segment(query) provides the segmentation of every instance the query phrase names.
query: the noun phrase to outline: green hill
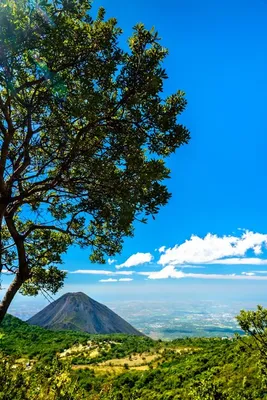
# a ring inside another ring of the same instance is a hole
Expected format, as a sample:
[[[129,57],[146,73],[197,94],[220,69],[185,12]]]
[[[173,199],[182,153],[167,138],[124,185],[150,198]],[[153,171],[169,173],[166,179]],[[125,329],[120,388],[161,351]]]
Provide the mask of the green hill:
[[[32,326],[11,315],[7,315],[0,326],[0,352],[6,355],[26,358],[51,359],[65,350],[77,344],[84,345],[90,340],[102,344],[109,341],[114,341],[120,343],[119,351],[122,355],[129,354],[133,351],[143,351],[148,349],[156,343],[148,337],[142,336],[137,340],[135,335],[117,334],[104,335],[98,334],[89,334],[85,332],[79,332],[67,330],[57,331],[53,331],[36,326]],[[117,354],[113,345],[115,356]]]
[[[53,331],[30,325],[8,315],[0,327],[0,350],[3,359],[9,362],[0,364],[0,380],[5,383],[5,389],[0,387],[0,399],[44,399],[134,400],[248,400],[267,399],[267,390],[258,365],[258,354],[250,340],[246,338],[247,346],[237,339],[231,340],[215,339],[179,339],[168,342],[155,341],[150,338],[119,334],[107,335],[90,335],[82,332],[64,331]],[[15,393],[14,382],[20,382]]]

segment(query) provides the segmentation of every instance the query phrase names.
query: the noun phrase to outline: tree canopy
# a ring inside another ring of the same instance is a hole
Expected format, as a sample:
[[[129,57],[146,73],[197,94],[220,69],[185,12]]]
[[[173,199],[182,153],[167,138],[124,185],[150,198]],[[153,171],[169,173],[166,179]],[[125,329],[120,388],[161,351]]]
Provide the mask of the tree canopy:
[[[73,244],[88,248],[92,262],[104,262],[105,255],[111,256],[120,251],[125,236],[132,236],[134,220],[146,221],[147,216],[156,214],[160,206],[165,205],[170,197],[164,180],[170,176],[164,159],[189,140],[190,133],[177,119],[187,104],[182,90],[163,98],[163,84],[167,76],[162,64],[168,52],[162,45],[155,29],[147,30],[142,23],[135,26],[126,51],[119,45],[122,31],[114,18],[106,19],[104,9],[100,8],[95,19],[91,18],[91,0],[3,0],[0,5],[0,274],[7,271],[15,277],[0,306],[0,322],[17,291],[21,290],[25,294],[36,295],[40,290],[54,293],[62,286],[65,274],[57,267],[61,262],[61,255]]]

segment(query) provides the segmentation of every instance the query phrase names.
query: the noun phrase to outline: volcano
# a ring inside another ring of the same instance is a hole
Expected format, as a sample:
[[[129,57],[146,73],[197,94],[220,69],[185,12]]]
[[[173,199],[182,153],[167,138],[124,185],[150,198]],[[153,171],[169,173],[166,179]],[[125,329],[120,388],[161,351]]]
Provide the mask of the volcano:
[[[29,324],[38,326],[53,330],[68,330],[81,331],[93,334],[103,334],[120,333],[140,336],[144,335],[107,307],[84,294],[84,293],[79,292],[77,293],[69,293],[65,294],[55,301],[50,304],[27,321]]]

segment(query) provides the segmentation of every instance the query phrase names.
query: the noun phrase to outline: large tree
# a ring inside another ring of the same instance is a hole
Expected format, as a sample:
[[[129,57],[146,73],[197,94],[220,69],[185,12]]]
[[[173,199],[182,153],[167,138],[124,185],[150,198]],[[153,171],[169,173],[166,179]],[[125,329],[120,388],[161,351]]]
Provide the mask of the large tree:
[[[133,235],[133,224],[136,219],[143,221],[147,216],[156,214],[160,206],[166,204],[170,196],[164,182],[169,175],[164,159],[189,140],[189,131],[176,120],[187,104],[182,91],[163,99],[163,83],[167,76],[162,63],[168,51],[160,45],[157,32],[147,29],[141,24],[136,25],[128,42],[128,51],[119,47],[120,30],[114,18],[106,19],[104,9],[100,8],[95,19],[91,17],[91,0],[3,0],[0,5],[0,235],[0,274],[6,272],[15,276],[0,305],[0,323],[18,289],[25,294],[35,295],[40,291],[55,293],[63,284],[65,273],[56,267],[61,261],[61,255],[73,244],[88,248],[92,262],[104,262],[105,255],[111,256],[120,251],[124,237]]]

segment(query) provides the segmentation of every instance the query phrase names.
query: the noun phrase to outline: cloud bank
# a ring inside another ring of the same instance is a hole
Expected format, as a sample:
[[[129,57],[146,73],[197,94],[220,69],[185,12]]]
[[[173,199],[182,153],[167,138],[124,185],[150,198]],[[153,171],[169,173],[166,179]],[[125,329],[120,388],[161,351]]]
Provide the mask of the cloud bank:
[[[161,270],[156,272],[152,272],[148,275],[148,279],[154,280],[159,279],[164,279],[173,278],[177,279],[186,278],[207,279],[212,280],[210,279],[233,280],[267,280],[267,276],[257,276],[252,273],[242,273],[241,275],[231,274],[205,274],[185,273],[181,270],[177,270],[174,265],[168,265]]]
[[[267,247],[267,235],[246,230],[242,232],[240,236],[230,235],[220,236],[210,233],[203,237],[192,235],[190,239],[182,243],[169,248],[162,246],[155,250],[159,257],[155,262],[153,267],[157,266],[156,270],[142,271],[128,270],[131,268],[149,263],[153,266],[151,262],[154,256],[150,253],[138,252],[132,255],[124,262],[116,266],[116,271],[93,269],[72,271],[71,274],[107,275],[108,279],[101,279],[100,282],[128,282],[134,280],[128,276],[135,274],[151,280],[172,278],[173,279],[189,278],[202,279],[267,280],[267,271],[262,271],[261,270],[222,274],[220,269],[218,273],[209,273],[213,265],[231,266],[238,265],[262,266],[267,265],[267,259],[263,258],[263,252]],[[195,269],[201,269],[206,268],[207,273],[188,273],[184,271],[188,268]],[[108,259],[107,264],[112,265],[117,261],[113,259]],[[125,277],[120,278],[115,277],[120,275]],[[123,268],[127,270],[120,270]]]
[[[176,245],[172,248],[164,249],[157,264],[163,265],[204,264],[267,264],[267,260],[263,260],[259,258],[243,258],[249,250],[253,251],[255,255],[260,255],[267,242],[267,234],[256,233],[249,231],[245,231],[241,237],[233,236],[224,236],[220,237],[216,235],[209,233],[203,238],[193,235],[192,234],[191,238],[180,245]]]

